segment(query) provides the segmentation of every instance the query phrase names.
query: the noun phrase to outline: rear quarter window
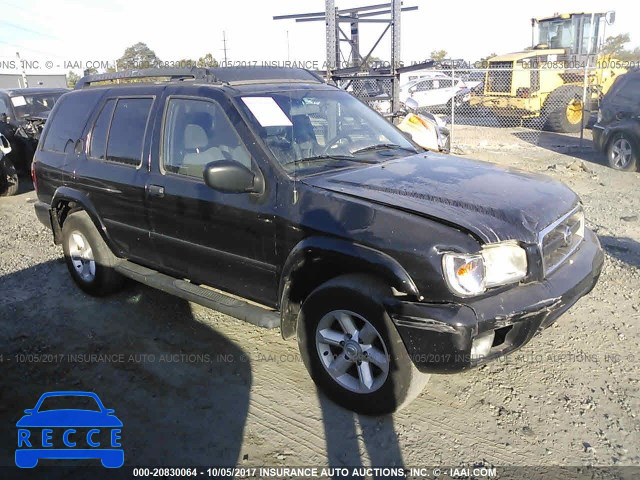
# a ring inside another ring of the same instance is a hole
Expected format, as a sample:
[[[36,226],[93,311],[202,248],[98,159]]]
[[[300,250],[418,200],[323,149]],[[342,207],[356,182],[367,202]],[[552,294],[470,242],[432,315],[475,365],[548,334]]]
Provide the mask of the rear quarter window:
[[[95,92],[80,92],[76,94],[65,94],[57,101],[52,111],[51,116],[46,123],[46,130],[44,134],[43,150],[54,152],[63,153],[68,143],[73,146],[81,136],[88,119],[99,101],[100,95]]]
[[[625,102],[629,102],[635,104],[640,104],[640,76],[637,76],[630,78],[618,90],[617,95],[621,101]]]

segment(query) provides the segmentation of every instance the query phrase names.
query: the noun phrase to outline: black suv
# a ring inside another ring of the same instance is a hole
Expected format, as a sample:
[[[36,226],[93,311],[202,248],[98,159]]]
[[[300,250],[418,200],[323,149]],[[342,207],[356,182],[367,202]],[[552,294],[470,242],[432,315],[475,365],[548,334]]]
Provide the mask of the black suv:
[[[615,169],[626,171],[636,171],[640,165],[640,70],[636,70],[618,77],[601,102],[597,122],[593,127],[593,141],[596,149],[606,154],[609,165]]]
[[[431,373],[459,372],[520,348],[595,286],[604,259],[597,237],[586,227],[580,200],[569,188],[544,176],[518,172],[487,163],[422,151],[386,120],[345,91],[326,84],[309,71],[285,69],[222,69],[123,72],[86,77],[56,104],[35,155],[34,176],[39,200],[35,206],[38,219],[52,228],[54,241],[63,247],[68,270],[80,289],[99,296],[118,289],[127,277],[262,326],[279,327],[284,338],[296,337],[305,364],[315,382],[335,401],[355,411],[372,414],[394,411],[416,396]],[[163,76],[163,82],[108,84],[114,81]]]
[[[29,174],[32,159],[44,124],[55,103],[69,89],[37,87],[38,88],[21,88],[0,90],[0,131],[10,143],[12,151],[0,164],[0,174],[3,178],[2,181],[8,185],[0,194],[11,195],[17,193],[19,184],[18,174]]]

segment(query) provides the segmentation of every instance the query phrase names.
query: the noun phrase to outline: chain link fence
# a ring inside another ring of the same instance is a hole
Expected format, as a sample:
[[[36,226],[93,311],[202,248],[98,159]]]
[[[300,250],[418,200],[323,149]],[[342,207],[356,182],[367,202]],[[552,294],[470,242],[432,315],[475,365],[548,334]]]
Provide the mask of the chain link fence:
[[[580,69],[558,68],[554,69],[513,67],[513,62],[490,62],[489,68],[459,69],[444,69],[413,72],[400,80],[400,101],[412,98],[418,103],[418,112],[425,111],[438,115],[448,123],[451,131],[452,148],[456,149],[475,148],[490,145],[494,139],[497,146],[503,146],[506,133],[513,141],[537,145],[551,141],[558,147],[574,148],[579,147],[590,148],[590,128],[594,121],[603,89],[598,83],[599,73],[594,68]]]
[[[410,97],[418,103],[418,112],[428,112],[440,116],[450,126],[452,151],[505,145],[505,141],[535,145],[552,143],[555,147],[591,149],[591,127],[595,119],[604,84],[613,80],[606,77],[606,72],[593,67],[569,68],[564,64],[549,66],[508,62],[488,62],[486,68],[446,68],[422,70],[400,75],[400,101],[404,102]],[[385,115],[390,115],[392,83],[390,78],[369,77],[341,81],[337,84]]]

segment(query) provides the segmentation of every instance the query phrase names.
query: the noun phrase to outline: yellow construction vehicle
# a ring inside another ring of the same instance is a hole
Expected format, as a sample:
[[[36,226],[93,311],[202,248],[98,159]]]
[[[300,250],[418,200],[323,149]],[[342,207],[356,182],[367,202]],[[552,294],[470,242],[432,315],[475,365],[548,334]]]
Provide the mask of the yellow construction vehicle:
[[[609,88],[617,76],[627,71],[624,63],[599,53],[603,42],[606,25],[614,22],[615,12],[602,13],[579,13],[557,14],[547,18],[532,19],[532,47],[524,51],[493,57],[488,60],[483,92],[471,98],[471,106],[488,108],[503,123],[515,123],[524,119],[539,118],[549,130],[560,132],[578,132],[586,122],[585,114],[597,110],[599,100]]]

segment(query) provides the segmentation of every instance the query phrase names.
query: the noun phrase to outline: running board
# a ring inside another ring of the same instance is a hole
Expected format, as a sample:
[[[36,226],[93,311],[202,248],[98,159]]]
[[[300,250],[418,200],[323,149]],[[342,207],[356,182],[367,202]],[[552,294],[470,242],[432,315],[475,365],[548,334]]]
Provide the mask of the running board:
[[[127,261],[124,261],[115,266],[115,270],[121,274],[138,282],[192,302],[196,303],[255,325],[266,328],[274,328],[280,325],[280,312],[259,307],[244,301],[191,283]]]

